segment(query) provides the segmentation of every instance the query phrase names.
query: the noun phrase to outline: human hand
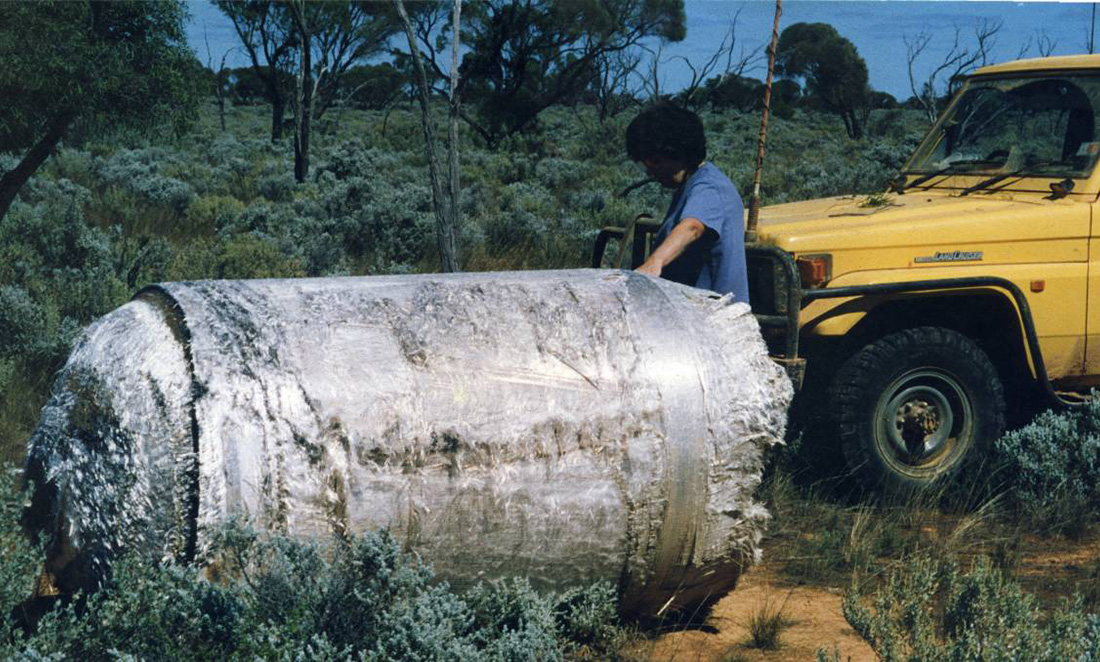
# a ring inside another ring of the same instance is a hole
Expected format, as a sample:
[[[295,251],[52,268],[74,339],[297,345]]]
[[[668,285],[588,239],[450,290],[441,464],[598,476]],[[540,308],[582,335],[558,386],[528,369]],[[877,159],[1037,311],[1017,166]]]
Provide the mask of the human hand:
[[[659,262],[657,262],[651,259],[652,260],[648,260],[636,269],[635,270],[636,272],[656,277],[661,277],[662,267]]]

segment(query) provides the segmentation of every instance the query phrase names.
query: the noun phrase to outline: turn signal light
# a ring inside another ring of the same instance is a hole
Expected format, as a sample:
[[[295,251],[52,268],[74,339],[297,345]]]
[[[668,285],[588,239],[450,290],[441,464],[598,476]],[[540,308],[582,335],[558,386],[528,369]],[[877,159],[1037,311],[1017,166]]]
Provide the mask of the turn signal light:
[[[820,255],[806,255],[797,257],[796,262],[803,289],[819,287],[831,279],[831,256],[827,254]]]

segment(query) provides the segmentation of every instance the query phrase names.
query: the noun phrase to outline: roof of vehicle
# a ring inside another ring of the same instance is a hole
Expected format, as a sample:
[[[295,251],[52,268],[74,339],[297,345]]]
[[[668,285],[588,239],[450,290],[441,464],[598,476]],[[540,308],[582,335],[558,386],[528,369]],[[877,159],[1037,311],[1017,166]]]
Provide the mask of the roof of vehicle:
[[[1034,71],[1077,69],[1100,69],[1100,54],[1084,54],[1080,55],[1073,55],[1025,59],[987,66],[978,69],[971,74],[977,76],[982,75]]]

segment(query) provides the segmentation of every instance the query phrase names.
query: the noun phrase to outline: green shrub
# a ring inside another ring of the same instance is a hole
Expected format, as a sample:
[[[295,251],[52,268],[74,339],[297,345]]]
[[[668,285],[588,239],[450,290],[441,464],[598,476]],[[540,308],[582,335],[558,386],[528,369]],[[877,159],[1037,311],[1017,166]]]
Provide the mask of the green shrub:
[[[1000,476],[1008,482],[1006,492],[1007,502],[1034,523],[1041,523],[1045,528],[1078,535],[1091,519],[1091,513],[1100,502],[1100,402],[1093,400],[1084,407],[1061,413],[1045,411],[1024,427],[1006,434],[993,445]]]
[[[583,650],[612,657],[623,632],[617,623],[614,588],[604,583],[558,595],[537,593],[524,579],[479,585],[464,595],[455,594],[385,532],[365,534],[326,548],[282,537],[264,537],[237,523],[217,531],[205,575],[190,567],[163,565],[132,557],[115,564],[109,583],[92,595],[79,597],[43,616],[32,636],[22,639],[5,629],[0,658],[206,660],[210,659],[335,660],[558,660]],[[29,595],[34,555],[15,526],[15,509],[0,510],[0,541],[28,550],[20,557],[6,555],[0,563],[0,597],[8,607]]]
[[[281,173],[279,174],[270,174],[263,177],[259,183],[259,190],[262,196],[271,202],[287,202],[293,199],[296,182],[292,173]]]
[[[560,639],[567,643],[567,652],[589,651],[607,657],[613,657],[625,634],[619,625],[616,610],[617,599],[614,587],[607,583],[596,583],[583,588],[568,589],[560,596],[555,607],[555,617]]]
[[[272,243],[257,235],[237,235],[224,244],[224,249],[220,255],[217,277],[226,279],[302,277],[306,275],[298,261],[288,257]]]
[[[159,147],[141,149],[121,149],[109,158],[96,160],[94,167],[101,181],[106,184],[116,186],[141,198],[152,205],[172,210],[181,214],[195,197],[195,190],[190,184],[162,173],[169,163],[180,160],[182,155]]]
[[[223,587],[201,580],[194,569],[170,565],[160,566],[130,558],[115,564],[110,585],[93,594],[82,596],[46,614],[39,623],[36,631],[21,647],[20,656],[32,651],[40,655],[58,655],[65,659],[102,660],[126,656],[133,659],[188,660],[224,659],[241,648],[244,626],[245,605],[235,586]]]
[[[26,353],[37,344],[45,330],[45,317],[41,306],[34,301],[23,288],[15,285],[0,285],[0,357],[9,358]]]
[[[1004,660],[1055,661],[1077,659],[1094,659],[1100,651],[1100,630],[1094,626],[1095,616],[1086,614],[1081,601],[1068,603],[1051,615],[1043,614],[1033,598],[984,558],[980,559],[969,572],[963,573],[952,563],[921,555],[911,558],[890,573],[884,585],[866,601],[855,588],[846,595],[843,604],[845,618],[882,660],[955,661],[959,662]]]
[[[6,651],[17,639],[13,617],[19,604],[31,595],[42,558],[41,552],[29,543],[19,524],[19,519],[23,504],[23,496],[18,487],[19,473],[12,467],[4,463],[0,468],[0,657],[7,659]]]
[[[552,191],[573,188],[585,183],[592,176],[592,167],[590,162],[551,157],[539,161],[535,166],[535,175],[534,179],[546,188]]]
[[[188,207],[184,215],[184,232],[189,238],[206,237],[212,236],[218,228],[229,226],[245,209],[245,205],[235,198],[227,195],[207,195],[196,198]]]
[[[269,238],[262,235],[242,233],[228,238],[202,239],[193,241],[175,251],[170,262],[165,266],[164,279],[169,281],[215,279],[278,278],[303,277],[306,273],[300,261],[287,255]]]
[[[398,168],[402,163],[406,155],[369,146],[359,138],[340,141],[319,158],[323,159],[318,164],[315,177],[321,179],[323,173],[330,173],[334,180],[347,180],[358,177],[376,179]]]
[[[80,206],[75,202],[60,199],[31,206],[16,204],[0,222],[0,284],[19,285],[45,312],[48,334],[56,334],[56,326],[65,318],[71,318],[78,324],[84,324],[125,301],[127,292],[116,275],[109,238],[106,233],[89,226],[85,221]]]
[[[22,457],[22,448],[44,400],[54,372],[60,367],[82,325],[126,301],[129,291],[118,275],[119,266],[109,234],[86,223],[81,204],[89,199],[83,190],[68,186],[57,186],[52,189],[57,196],[31,205],[18,200],[0,221],[0,356],[2,377],[0,384],[0,460]]]

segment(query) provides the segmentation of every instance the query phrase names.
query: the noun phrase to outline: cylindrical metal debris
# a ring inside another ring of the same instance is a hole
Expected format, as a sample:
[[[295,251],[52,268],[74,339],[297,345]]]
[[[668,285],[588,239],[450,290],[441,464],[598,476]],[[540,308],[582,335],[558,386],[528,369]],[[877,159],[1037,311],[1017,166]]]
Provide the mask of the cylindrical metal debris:
[[[237,515],[263,530],[318,538],[385,527],[455,586],[521,574],[542,588],[609,580],[620,585],[623,611],[645,615],[707,602],[729,590],[754,555],[768,514],[751,496],[761,476],[763,448],[782,439],[791,388],[782,370],[770,361],[748,306],[699,290],[628,272],[581,270],[383,277],[169,283],[151,287],[86,330],[61,374],[30,445],[27,476],[36,486],[27,521],[52,539],[51,567],[70,583],[98,576],[123,549],[149,549],[166,558],[201,559],[213,528]]]

